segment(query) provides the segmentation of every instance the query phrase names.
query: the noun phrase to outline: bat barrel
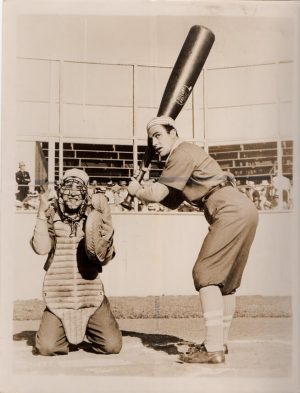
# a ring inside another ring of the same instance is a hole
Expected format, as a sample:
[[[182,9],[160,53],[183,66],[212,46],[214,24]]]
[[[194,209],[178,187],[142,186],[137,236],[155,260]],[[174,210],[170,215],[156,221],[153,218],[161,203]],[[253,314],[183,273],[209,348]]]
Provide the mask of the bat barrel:
[[[192,26],[184,42],[165,88],[157,116],[169,116],[175,120],[185,104],[190,95],[208,56],[215,39],[213,32],[204,26],[196,25]],[[137,178],[139,182],[143,179],[144,174],[143,167],[148,167],[153,159],[155,152],[152,146],[151,139],[148,138],[148,145],[143,158]],[[129,195],[121,205],[128,210],[132,209],[134,197]]]
[[[186,38],[173,68],[165,89],[158,112],[158,116],[169,116],[175,119],[181,111],[193,89],[194,86],[208,56],[215,39],[213,32],[209,29],[203,26],[195,25],[190,30]]]

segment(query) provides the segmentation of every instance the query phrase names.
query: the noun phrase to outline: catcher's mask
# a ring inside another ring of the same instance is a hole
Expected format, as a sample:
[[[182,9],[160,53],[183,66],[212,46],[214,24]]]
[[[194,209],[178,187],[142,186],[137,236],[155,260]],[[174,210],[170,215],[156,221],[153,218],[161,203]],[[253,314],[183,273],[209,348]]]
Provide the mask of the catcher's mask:
[[[58,187],[58,207],[59,211],[62,221],[65,221],[69,223],[71,227],[71,236],[76,235],[76,227],[78,223],[85,213],[88,202],[88,175],[83,171],[75,169],[66,171],[64,176]]]

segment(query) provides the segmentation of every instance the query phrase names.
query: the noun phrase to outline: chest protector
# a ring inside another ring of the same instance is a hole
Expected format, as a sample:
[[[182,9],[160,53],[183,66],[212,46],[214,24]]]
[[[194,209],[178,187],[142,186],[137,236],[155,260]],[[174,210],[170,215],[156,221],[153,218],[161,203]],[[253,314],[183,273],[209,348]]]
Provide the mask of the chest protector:
[[[102,282],[98,273],[95,269],[95,265],[87,257],[84,251],[84,224],[85,220],[81,219],[78,223],[75,236],[70,237],[71,231],[70,225],[61,221],[59,216],[56,212],[53,218],[53,224],[56,241],[55,249],[53,259],[46,273],[43,284],[43,297],[48,308],[62,321],[68,341],[73,344],[77,344],[83,341],[89,319],[101,304],[104,297],[104,290]]]

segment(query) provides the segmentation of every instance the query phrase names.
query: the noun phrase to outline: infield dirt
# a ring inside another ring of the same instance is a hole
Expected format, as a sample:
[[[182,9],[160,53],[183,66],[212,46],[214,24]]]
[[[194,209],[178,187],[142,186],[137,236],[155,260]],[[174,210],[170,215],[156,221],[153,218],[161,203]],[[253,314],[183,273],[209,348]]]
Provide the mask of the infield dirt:
[[[119,355],[98,355],[88,352],[88,345],[86,341],[66,356],[46,357],[32,355],[35,333],[39,325],[39,321],[14,321],[13,360],[14,383],[19,388],[14,392],[39,393],[44,392],[59,393],[69,393],[70,389],[62,385],[58,388],[54,386],[62,377],[66,381],[84,377],[87,382],[85,392],[100,392],[93,384],[89,385],[87,377],[105,377],[106,384],[113,379],[117,385],[108,385],[104,392],[122,392],[127,390],[142,392],[169,392],[169,388],[174,392],[205,392],[204,384],[216,384],[211,393],[218,392],[222,385],[222,392],[243,392],[284,393],[291,392],[292,362],[292,318],[236,318],[233,323],[229,344],[229,350],[225,364],[217,365],[183,364],[177,362],[178,354],[187,350],[189,342],[200,342],[204,334],[202,318],[184,319],[122,319],[118,320],[123,336],[123,348]],[[143,382],[142,389],[136,390],[142,379],[146,378],[147,383]],[[79,392],[80,380],[71,392]],[[51,383],[40,385],[44,379],[50,378]],[[120,379],[124,378],[121,390],[117,388]],[[167,382],[166,386],[158,384],[161,378]],[[201,382],[202,389],[198,390],[197,386]],[[25,377],[27,385],[21,384]],[[182,383],[184,390],[178,390]],[[248,382],[244,385],[245,378]]]

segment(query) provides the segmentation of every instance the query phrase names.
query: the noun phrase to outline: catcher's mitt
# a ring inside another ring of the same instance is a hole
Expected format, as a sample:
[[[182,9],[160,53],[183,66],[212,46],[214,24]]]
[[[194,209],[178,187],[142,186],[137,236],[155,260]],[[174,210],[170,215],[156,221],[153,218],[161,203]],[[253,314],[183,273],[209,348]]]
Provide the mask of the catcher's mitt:
[[[106,199],[102,194],[96,194],[92,200],[92,205],[94,208],[89,214],[86,221],[85,230],[85,248],[88,256],[91,261],[100,261],[102,265],[107,263],[114,257],[115,253],[113,243],[113,230],[110,209]]]

